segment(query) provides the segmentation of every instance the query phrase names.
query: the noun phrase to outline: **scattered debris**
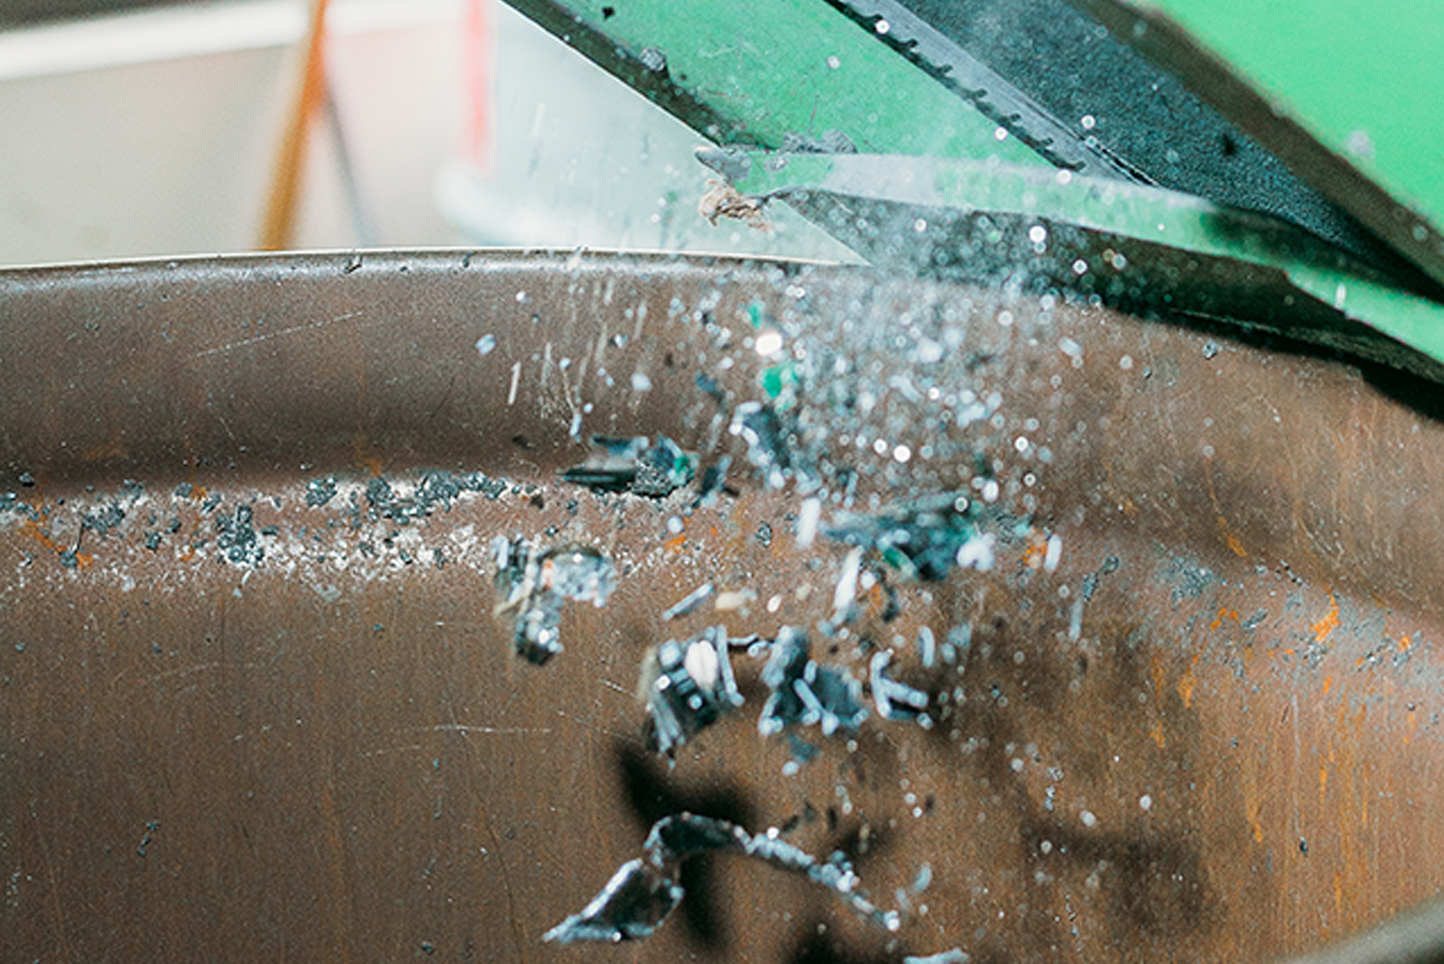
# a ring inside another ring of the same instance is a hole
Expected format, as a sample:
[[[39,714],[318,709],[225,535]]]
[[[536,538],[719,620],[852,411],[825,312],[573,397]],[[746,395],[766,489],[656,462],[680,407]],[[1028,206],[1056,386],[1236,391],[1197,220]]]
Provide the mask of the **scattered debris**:
[[[761,673],[761,680],[772,690],[758,723],[759,732],[764,736],[770,736],[791,725],[820,725],[823,735],[829,736],[840,728],[854,733],[867,716],[861,685],[845,668],[819,665],[810,658],[810,644],[804,633],[791,627],[783,627],[771,645],[769,658]]]
[[[684,812],[662,818],[653,825],[644,844],[648,856],[624,863],[600,892],[579,914],[572,915],[543,935],[543,940],[565,943],[582,940],[616,942],[648,938],[685,895],[678,880],[681,862],[690,856],[715,852],[728,852],[751,857],[782,870],[802,875],[834,892],[852,911],[891,933],[901,927],[898,913],[882,910],[867,899],[858,887],[858,878],[850,863],[838,852],[823,861],[780,839],[776,828],[755,836],[729,821]]]
[[[320,478],[309,480],[306,485],[305,503],[308,507],[317,508],[324,506],[336,495],[337,489],[335,476],[327,476]]]
[[[408,495],[399,494],[384,478],[378,477],[371,480],[365,492],[371,518],[388,518],[403,525],[413,519],[428,517],[438,508],[449,510],[453,502],[463,493],[476,492],[495,500],[507,489],[507,483],[500,479],[490,478],[479,472],[460,475],[446,471],[430,471],[422,474],[420,481]],[[311,494],[308,487],[307,501],[310,505]]]
[[[727,473],[731,463],[731,457],[727,455],[722,455],[715,464],[709,466],[704,470],[700,484],[697,499],[693,507],[708,506],[715,504],[719,495],[727,491]]]
[[[698,214],[707,219],[712,226],[716,226],[719,218],[724,217],[743,221],[753,229],[766,232],[771,230],[771,225],[764,213],[766,197],[750,197],[742,194],[728,182],[710,178],[707,183],[709,190],[699,199]]]
[[[669,438],[660,435],[654,445],[647,436],[620,438],[592,436],[593,454],[582,464],[563,472],[561,477],[566,482],[584,485],[597,491],[624,492],[655,498],[663,498],[692,481],[696,473],[698,459]]]
[[[926,669],[930,669],[935,665],[937,656],[937,647],[935,635],[929,626],[924,625],[919,627],[916,643],[922,665]]]
[[[741,437],[748,443],[748,459],[763,471],[768,485],[773,488],[783,488],[791,465],[791,460],[786,441],[787,433],[779,416],[771,406],[750,400],[738,406],[729,429],[732,435]]]
[[[707,599],[713,595],[714,589],[712,582],[707,582],[695,589],[676,604],[662,613],[662,620],[668,621],[688,615],[696,611]]]
[[[949,950],[926,956],[905,956],[902,964],[968,964],[970,957],[958,947]]]
[[[798,516],[797,529],[797,544],[799,548],[808,548],[812,546],[816,535],[821,513],[821,500],[814,496],[804,500]]]
[[[817,137],[799,132],[789,131],[783,133],[781,152],[790,153],[855,154],[859,152],[856,143],[843,131],[836,129],[826,129]]]
[[[746,616],[749,605],[757,600],[757,594],[751,589],[725,591],[717,595],[714,604],[714,610],[718,612],[725,612],[740,611]]]
[[[931,729],[933,722],[926,712],[929,702],[928,694],[893,679],[886,673],[893,654],[888,651],[880,651],[873,654],[870,664],[870,684],[878,714],[883,719],[895,721],[915,721],[925,729]]]
[[[495,607],[496,615],[511,614],[515,621],[514,645],[516,653],[537,665],[542,665],[563,649],[559,639],[561,611],[564,600],[591,601],[597,608],[603,606],[616,584],[616,571],[610,560],[593,548],[570,546],[542,550],[521,536],[511,540],[498,536],[493,542],[493,555],[497,566],[496,585],[506,598]]]
[[[941,493],[894,505],[874,514],[839,513],[835,525],[824,528],[825,535],[849,545],[873,549],[888,563],[910,577],[930,581],[943,580],[954,566],[987,571],[993,567],[994,535],[980,531],[974,504],[963,493]]]
[[[265,550],[253,526],[253,509],[248,505],[237,506],[234,515],[221,514],[216,517],[215,526],[218,532],[217,545],[224,559],[239,565],[259,565],[264,558]]]
[[[743,704],[743,698],[737,687],[728,652],[729,643],[724,627],[714,627],[696,639],[685,641],[668,640],[650,652],[643,664],[638,694],[646,706],[652,726],[651,739],[658,751],[670,756],[675,748],[718,719],[724,713]]]
[[[856,596],[861,569],[862,553],[861,548],[854,548],[845,556],[835,589],[833,604],[834,614],[831,620],[835,623],[841,623],[851,618]]]

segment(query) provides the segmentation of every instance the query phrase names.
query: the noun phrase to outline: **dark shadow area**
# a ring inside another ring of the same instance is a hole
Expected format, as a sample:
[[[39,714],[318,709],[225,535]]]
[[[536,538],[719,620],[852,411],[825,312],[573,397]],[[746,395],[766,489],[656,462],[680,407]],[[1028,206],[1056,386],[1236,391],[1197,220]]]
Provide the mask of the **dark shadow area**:
[[[806,927],[806,936],[796,945],[785,959],[791,964],[885,964],[894,964],[902,959],[904,953],[900,950],[892,954],[880,953],[860,953],[848,947],[829,933],[819,933],[816,924]]]
[[[683,812],[724,819],[745,827],[752,827],[753,809],[741,791],[730,782],[720,781],[705,785],[682,787],[670,780],[665,764],[636,743],[618,740],[612,748],[627,805],[639,827],[639,840],[660,818]],[[686,895],[676,912],[689,941],[709,951],[724,952],[728,946],[724,915],[719,907],[712,856],[704,854],[682,862],[679,881]]]

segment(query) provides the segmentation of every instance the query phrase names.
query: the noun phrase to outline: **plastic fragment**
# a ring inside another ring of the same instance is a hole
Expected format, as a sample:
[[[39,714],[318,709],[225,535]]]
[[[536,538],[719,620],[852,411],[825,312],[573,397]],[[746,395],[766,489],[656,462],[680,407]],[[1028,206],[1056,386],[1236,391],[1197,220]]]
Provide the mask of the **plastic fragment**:
[[[748,446],[748,459],[762,470],[770,487],[781,488],[785,484],[791,460],[785,437],[786,433],[780,418],[772,407],[750,400],[737,406],[729,431],[732,435],[742,437]]]
[[[662,498],[692,481],[696,473],[697,457],[685,452],[674,440],[660,435],[654,445],[648,436],[624,438],[593,436],[591,440],[593,451],[584,463],[561,473],[565,482],[584,485],[597,491],[630,493],[653,498]]]
[[[521,537],[511,540],[499,536],[493,542],[493,555],[498,570],[495,579],[498,590],[505,592],[505,599],[496,605],[497,616],[509,614],[514,618],[514,645],[516,653],[536,665],[542,665],[563,649],[560,639],[561,610],[565,600],[590,601],[600,609],[615,587],[615,569],[610,560],[590,547],[565,546],[542,550]]]
[[[639,694],[646,706],[652,725],[652,736],[659,751],[670,756],[674,749],[732,709],[744,704],[730,663],[729,642],[723,627],[714,627],[696,639],[685,641],[668,640],[651,651],[643,665]]]
[[[572,915],[543,935],[543,940],[564,943],[584,940],[616,943],[650,936],[685,894],[678,880],[682,861],[697,854],[728,852],[750,857],[784,871],[804,876],[835,893],[851,910],[883,929],[895,931],[899,923],[896,912],[881,910],[862,894],[855,871],[839,852],[824,862],[780,839],[775,829],[754,836],[732,822],[683,812],[662,818],[651,828],[644,843],[647,856],[624,863],[595,898],[580,913]]]
[[[958,948],[949,950],[926,956],[905,956],[902,964],[968,964],[970,956]]]
[[[669,621],[690,614],[698,609],[715,591],[712,582],[707,582],[695,589],[676,604],[662,613],[662,620]]]
[[[962,493],[941,493],[911,501],[898,503],[874,514],[840,513],[834,525],[823,529],[826,535],[845,544],[877,551],[885,561],[909,577],[932,581],[942,580],[954,566],[991,569],[994,535],[979,532],[974,504]]]
[[[759,732],[764,736],[775,734],[790,726],[818,725],[826,737],[839,730],[856,731],[868,714],[862,700],[861,686],[845,668],[819,665],[810,659],[810,647],[806,635],[790,627],[783,627],[770,649],[768,661],[761,673],[761,679],[772,691],[758,721]]]
[[[891,652],[879,651],[873,655],[870,664],[870,683],[877,711],[882,719],[900,721],[915,721],[926,729],[932,727],[932,720],[925,711],[929,704],[929,694],[892,679],[886,672],[891,659]]]

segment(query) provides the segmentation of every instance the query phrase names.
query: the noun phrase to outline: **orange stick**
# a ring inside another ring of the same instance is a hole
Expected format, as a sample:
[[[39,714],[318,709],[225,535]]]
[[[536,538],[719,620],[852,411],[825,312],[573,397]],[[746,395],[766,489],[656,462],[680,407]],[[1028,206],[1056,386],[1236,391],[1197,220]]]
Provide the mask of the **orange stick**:
[[[308,32],[306,58],[303,66],[300,88],[276,156],[258,249],[268,251],[283,250],[293,245],[301,175],[304,162],[311,119],[315,116],[322,102],[325,80],[323,57],[325,15],[329,0],[314,0]]]

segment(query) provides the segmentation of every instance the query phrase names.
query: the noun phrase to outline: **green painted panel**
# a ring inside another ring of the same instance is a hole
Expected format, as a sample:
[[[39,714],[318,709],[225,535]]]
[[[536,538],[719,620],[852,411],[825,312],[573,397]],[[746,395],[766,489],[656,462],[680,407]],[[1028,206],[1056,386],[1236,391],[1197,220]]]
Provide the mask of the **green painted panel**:
[[[1305,2],[1260,2],[1256,0],[1133,0],[1137,8],[1165,13],[1252,82],[1253,86],[1327,146],[1436,225],[1444,224],[1444,5],[1437,0],[1385,0],[1367,5],[1353,0],[1309,0]]]
[[[864,155],[754,157],[748,175],[735,184],[757,197],[782,197],[873,261],[975,280],[1028,274],[1077,292],[1097,293],[1130,310],[1163,309],[1235,322],[1338,348],[1444,382],[1444,305],[1392,286],[1385,279],[1298,228],[1273,218],[1218,206],[1194,196],[1152,187],[995,162]],[[840,209],[846,217],[829,220]]]
[[[842,131],[864,152],[1000,159],[1017,163],[1046,163],[1030,148],[1003,132],[976,109],[824,3],[813,0],[771,0],[765,3],[701,0],[683,6],[663,0],[580,0],[563,6],[579,24],[603,34],[637,60],[660,69],[660,53],[671,81],[732,125],[712,133],[718,141],[780,148],[787,132],[816,137],[829,130]],[[538,0],[512,0],[522,12],[531,14]]]

